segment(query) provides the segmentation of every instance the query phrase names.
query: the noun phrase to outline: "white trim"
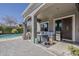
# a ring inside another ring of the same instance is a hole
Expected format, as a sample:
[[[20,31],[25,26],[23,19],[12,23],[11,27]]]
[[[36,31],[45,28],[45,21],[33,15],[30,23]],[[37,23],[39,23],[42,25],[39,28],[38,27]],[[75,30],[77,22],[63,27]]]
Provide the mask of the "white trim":
[[[23,12],[22,15],[26,14],[24,13],[27,12],[27,10],[34,4],[32,3],[31,2]]]
[[[34,16],[39,10],[39,9],[43,7],[46,3],[41,4],[38,8],[37,8],[29,14],[28,15],[24,17],[24,19],[28,18],[30,16]],[[25,11],[24,9],[23,15],[26,13],[24,12],[28,12],[26,11],[34,4],[31,3],[26,9]]]
[[[62,17],[56,18],[53,20],[57,20],[66,18],[75,16],[75,14],[71,15],[65,16]]]
[[[73,17],[73,19],[72,23],[73,21],[72,26],[73,26],[72,29],[73,27],[72,32],[73,30],[72,35],[73,41],[75,41],[75,15],[71,16]]]
[[[42,22],[39,24],[49,23],[49,21],[44,21],[46,22]]]
[[[30,13],[28,16],[24,17],[24,20],[29,19],[29,17],[31,17]]]
[[[44,3],[42,4],[37,8],[33,11],[32,12],[30,15],[36,15],[36,14],[40,9],[41,8],[47,3]]]
[[[55,31],[55,22],[56,20],[60,20],[65,18],[72,17],[72,40],[75,41],[75,14],[66,16],[62,17],[56,18],[54,20],[54,33]]]

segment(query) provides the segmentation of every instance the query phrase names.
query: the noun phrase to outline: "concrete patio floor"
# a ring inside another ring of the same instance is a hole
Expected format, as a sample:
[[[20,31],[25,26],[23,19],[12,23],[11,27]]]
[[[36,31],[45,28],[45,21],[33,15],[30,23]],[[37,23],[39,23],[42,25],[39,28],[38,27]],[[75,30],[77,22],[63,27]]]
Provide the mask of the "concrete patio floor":
[[[79,48],[79,44],[77,43],[70,42],[62,41],[56,41],[56,44],[49,46],[47,49],[52,52],[59,56],[72,56],[72,55],[69,49],[69,46],[73,46]]]
[[[71,54],[69,50],[68,51],[68,46],[69,46],[73,45],[71,43],[61,42],[56,42],[56,44],[51,46],[48,48],[47,49],[56,54],[59,56],[71,56]]]
[[[48,52],[40,47],[37,46],[31,42],[27,40],[10,40],[8,41],[4,41],[0,42],[0,56],[54,56],[56,54],[52,53],[52,54]]]

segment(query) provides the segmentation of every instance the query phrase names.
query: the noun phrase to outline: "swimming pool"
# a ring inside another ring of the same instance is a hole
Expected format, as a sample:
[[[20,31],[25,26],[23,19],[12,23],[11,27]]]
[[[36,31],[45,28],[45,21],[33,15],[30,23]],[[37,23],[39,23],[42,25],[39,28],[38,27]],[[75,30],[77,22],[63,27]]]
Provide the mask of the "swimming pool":
[[[1,36],[0,34],[0,39],[9,39],[18,37],[22,35],[23,34],[2,34]]]

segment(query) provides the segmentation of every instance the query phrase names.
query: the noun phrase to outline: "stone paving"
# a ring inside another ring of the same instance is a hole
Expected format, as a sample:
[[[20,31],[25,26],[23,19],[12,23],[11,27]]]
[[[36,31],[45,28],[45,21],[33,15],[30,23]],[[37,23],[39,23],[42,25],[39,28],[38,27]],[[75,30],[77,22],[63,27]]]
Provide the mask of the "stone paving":
[[[51,54],[45,50],[40,47],[37,46],[31,42],[27,40],[10,40],[8,41],[4,41],[0,42],[0,56],[54,56],[56,54],[53,53]]]
[[[79,43],[67,42],[69,41],[65,42],[67,41],[53,41],[56,43],[52,45],[46,45],[42,43],[43,44],[38,44],[41,46],[46,48],[44,49],[46,49],[52,53],[56,54],[58,56],[73,56],[70,51],[69,48],[69,46],[73,46],[79,48]]]
[[[71,54],[69,50],[68,51],[68,46],[73,45],[71,43],[63,42],[55,42],[57,43],[53,45],[48,48],[47,49],[52,52],[58,55],[59,56],[71,56]]]

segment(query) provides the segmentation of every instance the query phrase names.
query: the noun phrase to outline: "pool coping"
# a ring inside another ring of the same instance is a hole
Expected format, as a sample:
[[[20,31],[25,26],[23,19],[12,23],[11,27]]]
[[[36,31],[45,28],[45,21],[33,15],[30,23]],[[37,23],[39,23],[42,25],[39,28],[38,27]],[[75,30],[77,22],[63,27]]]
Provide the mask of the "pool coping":
[[[18,37],[13,38],[1,39],[0,38],[0,42],[4,41],[8,41],[19,40],[19,38],[22,39],[22,36],[18,36]]]

